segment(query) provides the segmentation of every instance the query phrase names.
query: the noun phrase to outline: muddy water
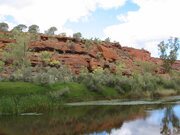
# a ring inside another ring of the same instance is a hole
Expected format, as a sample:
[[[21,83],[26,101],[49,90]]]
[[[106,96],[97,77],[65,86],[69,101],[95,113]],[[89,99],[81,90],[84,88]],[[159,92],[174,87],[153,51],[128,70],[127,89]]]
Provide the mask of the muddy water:
[[[39,114],[35,113],[29,113],[23,114],[16,116],[0,116],[0,135],[79,135],[83,134],[88,135],[148,135],[180,135],[180,97],[176,96],[177,97],[170,97],[161,99],[151,100],[130,101],[126,100],[122,101],[117,100],[109,101],[88,102],[68,104],[57,111]]]

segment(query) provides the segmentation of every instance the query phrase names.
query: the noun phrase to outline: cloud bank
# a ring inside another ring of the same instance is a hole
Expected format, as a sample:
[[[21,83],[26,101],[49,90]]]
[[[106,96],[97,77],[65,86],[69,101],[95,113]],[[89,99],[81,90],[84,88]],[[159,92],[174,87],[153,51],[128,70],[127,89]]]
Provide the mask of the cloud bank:
[[[129,12],[126,16],[121,15],[121,14],[116,17],[121,21],[121,23],[117,25],[113,25],[106,28],[104,30],[105,35],[113,40],[119,41],[122,45],[127,46],[129,46],[139,48],[143,48],[149,50],[152,54],[152,56],[158,56],[157,44],[161,41],[167,39],[171,36],[176,37],[180,37],[179,26],[180,28],[180,18],[178,17],[180,12],[180,7],[179,9],[180,1],[178,0],[131,0],[140,7],[138,11]]]
[[[4,16],[13,16],[17,24],[24,24],[28,25],[35,24],[39,25],[42,32],[52,26],[56,26],[58,29],[62,30],[66,30],[72,32],[71,30],[67,30],[66,28],[62,28],[64,24],[68,21],[72,21],[77,22],[82,19],[87,17],[88,16],[99,7],[100,8],[107,9],[116,8],[123,5],[124,4],[126,0],[74,0],[49,0],[51,1],[45,0],[0,0],[0,21],[3,21]],[[11,24],[11,27],[13,27],[13,24]]]

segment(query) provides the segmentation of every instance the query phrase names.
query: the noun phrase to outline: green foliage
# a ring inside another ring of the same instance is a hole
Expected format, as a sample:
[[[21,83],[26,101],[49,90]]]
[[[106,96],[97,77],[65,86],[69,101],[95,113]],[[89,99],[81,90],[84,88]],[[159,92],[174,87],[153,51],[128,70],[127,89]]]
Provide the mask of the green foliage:
[[[28,48],[29,42],[31,38],[31,36],[25,33],[16,32],[18,33],[14,33],[14,39],[16,39],[16,43],[12,43],[6,46],[5,50],[7,51],[5,53],[4,51],[4,56],[6,60],[10,60],[14,62],[13,63],[14,68],[19,68],[21,69],[25,67],[26,66],[30,66],[30,61],[27,59],[29,56],[27,52],[28,52]]]
[[[92,43],[90,40],[86,40],[84,46],[85,44],[85,50],[88,51],[89,46],[93,44]]]
[[[98,38],[94,38],[94,43],[96,43],[96,45],[99,44],[104,44],[104,41],[103,41]]]
[[[75,51],[75,43],[73,41],[69,40],[68,39],[66,43],[68,44],[68,47],[71,51]]]
[[[97,55],[98,58],[102,58],[102,52],[98,52]]]
[[[49,94],[49,95],[52,99],[53,100],[57,101],[62,99],[62,96],[68,95],[66,94],[70,92],[68,91],[70,91],[68,87],[66,87],[65,88],[58,90],[54,91],[50,91]]]
[[[56,60],[52,60],[50,63],[50,65],[54,66],[62,64],[59,62],[61,61]]]
[[[82,34],[79,32],[78,33],[74,33],[73,36],[74,39],[75,37],[75,40],[79,42],[80,41],[81,41]]]
[[[23,32],[27,27],[27,26],[23,24],[20,24],[16,26],[12,29],[12,31],[16,30],[20,32]]]
[[[19,102],[19,108],[20,112],[28,113],[29,112],[44,112],[46,110],[50,110],[51,108],[51,104],[52,104],[50,99],[47,96],[43,95],[29,95],[31,96],[24,97],[23,96]]]
[[[0,94],[1,98],[3,96],[13,96],[17,95],[21,96],[33,94],[44,93],[48,90],[46,87],[38,85],[38,84],[31,83],[25,82],[0,82],[0,90],[1,96]]]
[[[4,31],[5,32],[6,30],[7,32],[9,27],[7,23],[2,22],[1,24],[0,22],[0,31]]]
[[[27,67],[25,68],[24,68],[22,73],[23,75],[23,81],[26,82],[32,82],[33,80],[32,72],[32,68],[31,67]]]
[[[58,35],[65,37],[67,36],[65,32],[61,33]]]
[[[40,56],[42,60],[47,59],[49,59],[51,57],[51,53],[48,51],[43,51],[38,55]]]
[[[46,32],[45,30],[45,34],[50,35],[55,35],[55,31],[57,31],[57,28],[53,26],[54,27],[50,27]]]
[[[39,31],[39,26],[34,24],[30,26],[29,25],[28,32],[33,33],[38,33]]]
[[[17,69],[12,73],[10,74],[9,79],[11,81],[19,81],[23,80],[23,73],[21,69]]]
[[[55,84],[55,80],[53,79],[55,79],[53,75],[51,75],[47,72],[43,72],[41,73],[37,73],[35,77],[34,78],[34,82],[38,83],[45,86],[49,86],[53,84],[54,82]]]
[[[155,74],[155,70],[160,66],[156,64],[156,65],[152,63],[143,61],[139,61],[137,60],[135,61],[136,65],[140,65],[140,69],[142,70],[142,73],[148,73]]]
[[[175,37],[176,38],[170,38],[166,44],[164,41],[160,42],[160,44],[158,44],[159,51],[160,53],[160,57],[163,61],[163,65],[164,69],[166,72],[170,72],[172,64],[176,61],[178,55],[178,51],[180,48],[180,46],[179,39]]]
[[[16,114],[16,106],[14,102],[13,98],[7,97],[1,97],[0,100],[0,112],[1,116],[3,114]]]
[[[121,75],[123,74],[121,73],[127,69],[126,67],[126,63],[123,61],[117,61],[116,64],[117,62],[116,66],[117,64],[116,68],[116,72],[117,70],[116,74]]]
[[[65,66],[61,65],[61,66],[57,68],[56,67],[50,68],[52,67],[37,67],[36,72],[36,73],[33,77],[33,81],[36,83],[38,83],[43,85],[50,86],[56,82],[71,82],[73,79],[73,74],[69,68]]]
[[[4,62],[0,60],[0,73],[3,72],[4,66],[5,68],[5,63]]]
[[[110,38],[109,37],[105,39],[105,42],[110,43]]]

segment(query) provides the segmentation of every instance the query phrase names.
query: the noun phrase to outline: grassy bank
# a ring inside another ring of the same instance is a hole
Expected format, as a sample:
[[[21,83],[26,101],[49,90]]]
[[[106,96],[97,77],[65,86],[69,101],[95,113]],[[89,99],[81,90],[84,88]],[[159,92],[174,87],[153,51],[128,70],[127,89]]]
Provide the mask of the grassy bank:
[[[81,83],[74,82],[62,83],[55,83],[50,86],[44,86],[39,84],[24,82],[0,82],[0,114],[16,114],[30,112],[40,112],[49,111],[54,109],[58,109],[62,104],[66,102],[85,101],[91,100],[110,99],[125,98],[129,97],[130,98],[135,97],[133,98],[142,97],[167,96],[180,94],[179,90],[171,89],[165,89],[161,87],[159,87],[159,89],[151,91],[141,91],[134,90],[136,91],[130,91],[123,93],[118,91],[117,89],[106,86],[101,86],[101,90],[94,90],[88,89],[88,88],[85,84]]]
[[[30,112],[42,112],[47,111],[61,107],[61,106],[64,102],[83,101],[101,99],[110,98],[114,98],[119,96],[116,90],[108,87],[103,86],[104,90],[102,93],[100,93],[94,92],[90,90],[88,90],[84,84],[74,83],[76,82],[62,83],[56,83],[50,86],[43,86],[38,84],[23,82],[0,82],[0,114],[16,114]]]

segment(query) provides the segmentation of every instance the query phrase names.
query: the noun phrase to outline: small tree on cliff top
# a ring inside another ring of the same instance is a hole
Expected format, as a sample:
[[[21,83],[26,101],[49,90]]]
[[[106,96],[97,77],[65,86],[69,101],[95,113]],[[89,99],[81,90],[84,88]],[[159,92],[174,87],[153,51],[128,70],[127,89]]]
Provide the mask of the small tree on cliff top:
[[[81,40],[82,34],[79,32],[73,34],[73,38],[75,38],[75,40],[79,42]]]
[[[18,30],[19,32],[23,32],[27,27],[27,26],[23,24],[20,24],[16,26],[12,29],[14,30]]]
[[[30,26],[29,25],[28,32],[33,33],[38,33],[39,31],[39,26],[34,24]]]
[[[45,30],[45,34],[50,35],[55,35],[55,31],[57,31],[57,28],[53,26],[54,27],[50,27],[46,32]]]
[[[159,51],[160,53],[160,57],[163,61],[163,67],[165,71],[165,72],[169,72],[171,69],[172,64],[176,61],[178,55],[178,51],[180,48],[180,42],[178,38],[176,37],[174,38],[170,38],[166,44],[164,41],[163,41],[158,44]]]
[[[8,31],[9,26],[8,25],[8,24],[3,22],[1,23],[0,24],[0,31]]]

